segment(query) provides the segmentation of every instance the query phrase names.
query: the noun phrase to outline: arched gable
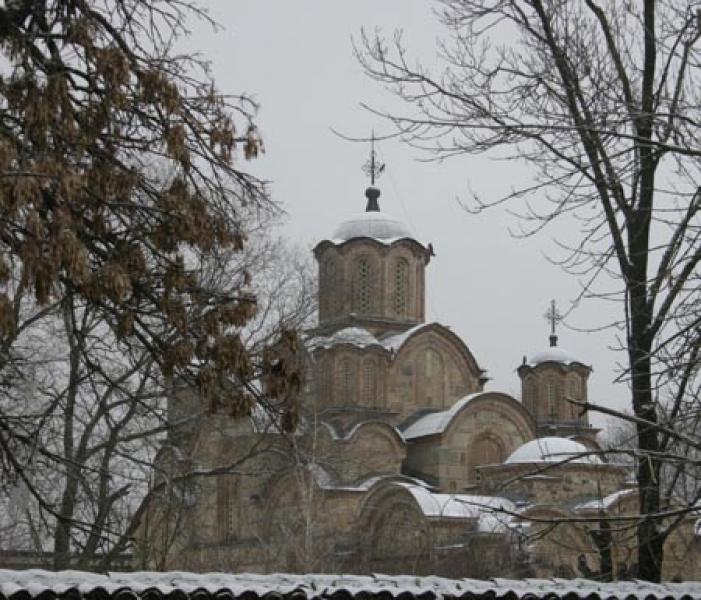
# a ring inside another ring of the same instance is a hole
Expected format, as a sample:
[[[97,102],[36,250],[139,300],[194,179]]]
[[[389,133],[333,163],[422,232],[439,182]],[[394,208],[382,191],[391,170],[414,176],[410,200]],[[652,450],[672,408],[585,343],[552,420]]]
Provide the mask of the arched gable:
[[[464,395],[479,391],[483,383],[483,373],[470,351],[460,338],[443,326],[434,323],[416,327],[406,332],[382,339],[384,346],[394,352],[390,361],[388,376],[388,399],[390,403],[390,409],[399,413],[403,419],[418,411],[427,409],[440,410],[448,407]]]
[[[448,328],[438,323],[428,323],[413,328],[407,332],[393,337],[396,341],[396,345],[391,345],[394,352],[394,363],[401,362],[403,356],[411,352],[411,349],[424,343],[424,338],[431,334],[435,336],[434,341],[440,340],[442,346],[455,356],[458,363],[464,366],[465,370],[474,378],[479,379],[484,374],[484,370],[480,368],[475,358],[463,340]],[[389,340],[385,340],[385,345],[388,345]]]
[[[506,393],[490,391],[474,395],[455,412],[445,426],[443,433],[448,439],[461,426],[462,422],[474,414],[483,411],[497,412],[502,419],[506,419],[513,423],[521,438],[519,445],[536,438],[536,427],[532,415],[516,400]]]
[[[397,429],[393,426],[381,421],[364,421],[357,424],[344,438],[346,440],[352,443],[356,442],[365,436],[374,436],[381,437],[388,440],[396,449],[398,453],[403,453],[406,447],[406,443],[403,437]]]
[[[385,561],[391,561],[392,567],[399,570],[406,569],[404,561],[413,562],[419,557],[425,558],[434,545],[431,536],[431,530],[420,505],[404,484],[395,480],[383,480],[374,485],[365,496],[357,510],[354,538],[363,544],[365,560],[369,561],[368,567],[373,570],[382,567],[386,568]]]
[[[393,426],[378,421],[364,421],[342,436],[328,424],[319,429],[320,434],[317,445],[318,450],[323,454],[326,464],[338,474],[339,485],[354,486],[359,482],[373,476],[382,476],[398,473],[406,456],[406,445],[401,435]]]
[[[355,520],[360,531],[370,531],[384,512],[397,505],[405,506],[412,511],[420,518],[423,514],[421,507],[409,490],[408,486],[418,484],[410,478],[402,476],[381,478],[370,487],[364,496],[358,507]]]

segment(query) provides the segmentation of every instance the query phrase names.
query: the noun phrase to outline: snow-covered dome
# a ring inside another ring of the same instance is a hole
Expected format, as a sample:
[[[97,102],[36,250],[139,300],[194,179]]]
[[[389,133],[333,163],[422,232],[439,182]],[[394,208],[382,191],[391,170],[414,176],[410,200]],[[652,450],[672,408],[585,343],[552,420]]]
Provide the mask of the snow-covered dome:
[[[505,464],[524,463],[536,463],[541,462],[556,463],[564,461],[576,463],[601,464],[599,457],[585,454],[590,450],[582,444],[570,439],[558,437],[543,437],[527,442],[515,450],[506,460]]]
[[[385,241],[394,239],[409,238],[413,237],[407,225],[398,219],[387,214],[377,211],[367,211],[351,217],[340,224],[335,231],[332,237],[334,240],[345,241],[353,238],[366,237]]]
[[[568,351],[558,346],[551,346],[543,350],[534,354],[528,359],[528,363],[532,365],[537,365],[546,362],[557,362],[565,364],[578,363],[584,364]]]

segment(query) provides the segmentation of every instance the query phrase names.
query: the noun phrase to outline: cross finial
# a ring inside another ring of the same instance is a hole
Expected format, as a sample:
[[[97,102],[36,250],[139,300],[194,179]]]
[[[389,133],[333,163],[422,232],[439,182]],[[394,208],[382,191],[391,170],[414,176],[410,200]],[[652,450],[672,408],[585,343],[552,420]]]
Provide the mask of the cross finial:
[[[371,150],[369,159],[362,167],[363,171],[370,177],[371,182],[371,186],[375,186],[375,181],[383,172],[385,168],[385,163],[380,163],[377,159],[377,154],[375,150],[375,140],[374,129],[371,135]]]
[[[550,340],[550,346],[556,346],[557,344],[556,325],[562,320],[562,316],[557,309],[556,304],[554,298],[550,303],[549,307],[543,317],[550,323],[550,328],[551,328],[549,340]]]

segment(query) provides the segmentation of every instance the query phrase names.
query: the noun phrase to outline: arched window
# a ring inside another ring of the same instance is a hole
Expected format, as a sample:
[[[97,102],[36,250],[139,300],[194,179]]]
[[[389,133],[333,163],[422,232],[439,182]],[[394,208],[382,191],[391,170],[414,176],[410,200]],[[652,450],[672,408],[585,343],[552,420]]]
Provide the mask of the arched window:
[[[224,540],[232,540],[240,536],[241,531],[240,527],[241,521],[240,513],[241,507],[238,481],[236,477],[224,475],[218,478],[218,489],[220,506],[222,511],[220,522],[222,525],[222,532]]]
[[[333,374],[333,361],[328,357],[323,357],[317,368],[317,372],[318,390],[319,396],[318,400],[321,405],[325,405],[330,404],[333,391],[333,382],[332,378]]]
[[[366,359],[363,364],[363,398],[362,402],[364,406],[376,406],[379,404],[377,394],[378,390],[377,379],[377,368],[374,359]]]
[[[442,408],[444,403],[445,389],[446,384],[444,374],[444,364],[441,356],[434,348],[427,348],[423,357],[423,388],[422,392],[425,397],[423,402],[426,406]],[[423,400],[420,397],[419,401]]]
[[[354,309],[361,314],[369,314],[371,307],[371,273],[370,264],[367,258],[361,257],[355,262],[355,296]]]
[[[546,386],[547,394],[547,401],[548,415],[552,421],[557,417],[557,406],[558,402],[557,393],[557,384],[554,379],[549,379]]]
[[[329,259],[325,262],[324,269],[324,283],[322,291],[323,295],[322,300],[322,304],[326,312],[332,316],[336,314],[337,310],[337,306],[336,299],[340,293],[337,284],[337,265],[335,259]]]
[[[582,400],[582,390],[580,377],[574,373],[568,374],[567,383],[567,394],[569,399],[577,401]],[[579,408],[575,403],[569,402],[569,411],[572,419],[576,421],[579,417]]]
[[[409,264],[406,259],[400,258],[394,262],[393,283],[394,287],[392,301],[392,306],[394,313],[398,316],[406,316],[408,309],[408,284]]]
[[[523,402],[526,409],[533,413],[535,412],[535,408],[537,387],[537,383],[533,377],[527,377],[524,383],[523,394]]]
[[[341,404],[347,405],[352,404],[355,386],[355,369],[352,360],[347,357],[341,360],[339,364],[338,379],[339,379],[338,383],[339,399]]]
[[[505,458],[504,448],[502,443],[496,436],[487,434],[477,438],[471,445],[469,453],[469,468],[468,479],[472,481],[477,480],[477,467],[492,464],[497,464],[503,462]]]

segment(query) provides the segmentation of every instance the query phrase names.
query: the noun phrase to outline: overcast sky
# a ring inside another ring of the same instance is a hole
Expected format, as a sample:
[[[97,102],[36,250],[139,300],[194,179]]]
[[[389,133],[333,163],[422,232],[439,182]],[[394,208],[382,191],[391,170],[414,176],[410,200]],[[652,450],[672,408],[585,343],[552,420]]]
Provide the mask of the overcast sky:
[[[245,167],[271,182],[273,197],[282,203],[290,218],[284,231],[309,250],[320,240],[331,236],[339,221],[364,209],[367,180],[360,168],[369,154],[369,145],[344,141],[332,132],[332,128],[355,137],[367,136],[373,128],[379,135],[391,132],[391,126],[362,108],[362,102],[386,111],[398,107],[398,101],[365,75],[353,55],[352,38],[358,38],[361,28],[372,31],[378,28],[388,35],[400,27],[413,54],[429,66],[437,61],[436,41],[443,29],[432,10],[437,5],[427,0],[355,0],[348,2],[324,0],[212,0],[204,3],[224,29],[216,33],[204,24],[192,23],[192,35],[184,44],[212,60],[212,71],[220,91],[233,94],[246,92],[260,103],[258,122],[266,147],[266,156]],[[542,315],[553,297],[565,312],[579,291],[579,282],[545,259],[560,256],[555,238],[570,239],[578,233],[557,222],[533,239],[515,239],[508,232],[519,227],[516,219],[500,207],[479,215],[468,214],[458,203],[472,190],[485,199],[497,199],[527,177],[527,166],[467,156],[440,163],[419,161],[427,156],[396,141],[385,141],[377,147],[387,170],[379,181],[381,210],[405,220],[421,242],[432,242],[437,253],[428,268],[427,291],[428,318],[448,326],[461,336],[491,378],[488,389],[505,391],[520,398],[520,386],[515,370],[522,358],[548,346],[548,326]],[[589,387],[591,401],[621,407],[626,406],[627,390],[623,385],[614,386],[615,363],[624,357],[607,349],[615,342],[611,332],[582,333],[560,326],[560,345],[594,368]],[[614,319],[616,307],[593,301],[581,306],[568,317],[566,325],[577,328],[597,328]],[[592,422],[602,424],[602,419],[593,415]]]

